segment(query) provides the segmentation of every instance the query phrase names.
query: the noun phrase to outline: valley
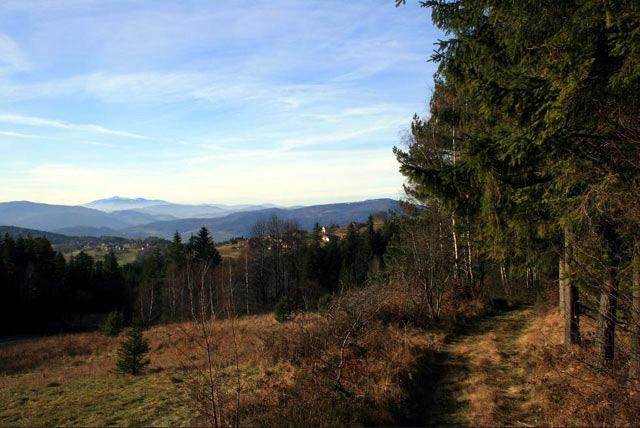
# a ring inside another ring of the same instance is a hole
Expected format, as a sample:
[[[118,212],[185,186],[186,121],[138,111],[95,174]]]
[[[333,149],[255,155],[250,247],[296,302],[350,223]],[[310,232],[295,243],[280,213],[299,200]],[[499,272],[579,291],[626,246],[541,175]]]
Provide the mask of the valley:
[[[349,203],[341,203],[289,208],[283,208],[261,205],[237,205],[233,206],[215,205],[181,205],[143,199],[110,198],[78,206],[49,205],[30,202],[0,202],[0,225],[22,227],[70,236],[99,237],[105,236],[138,239],[153,237],[169,239],[178,231],[186,240],[202,227],[207,227],[216,241],[223,241],[240,236],[250,236],[252,227],[258,219],[266,219],[274,215],[284,219],[297,221],[300,228],[308,231],[317,223],[328,225],[335,224],[343,225],[352,222],[364,223],[370,215],[379,213],[400,212],[399,203],[390,199],[380,199]]]

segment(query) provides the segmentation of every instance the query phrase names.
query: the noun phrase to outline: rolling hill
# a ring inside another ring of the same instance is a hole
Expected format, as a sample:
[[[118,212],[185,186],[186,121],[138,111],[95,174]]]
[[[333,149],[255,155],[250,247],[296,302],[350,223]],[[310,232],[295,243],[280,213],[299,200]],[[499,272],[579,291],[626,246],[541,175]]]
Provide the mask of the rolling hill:
[[[117,232],[119,235],[134,238],[156,236],[168,239],[177,231],[185,237],[195,233],[203,226],[207,227],[217,241],[225,240],[237,236],[250,236],[252,226],[260,219],[267,219],[275,214],[280,218],[286,220],[296,220],[302,229],[309,230],[317,223],[328,225],[333,224],[346,224],[352,222],[365,222],[370,215],[375,213],[391,211],[400,212],[399,202],[389,199],[376,199],[359,202],[318,205],[291,209],[279,208],[273,208],[235,213],[216,218],[197,218],[158,222],[126,228]]]
[[[146,224],[156,221],[165,221],[174,220],[178,218],[178,217],[167,214],[152,214],[139,210],[135,210],[131,209],[129,210],[125,210],[113,211],[109,214],[114,218],[133,226],[135,225]]]
[[[94,209],[78,206],[54,205],[22,201],[0,203],[0,225],[7,225],[49,231],[54,231],[62,228],[84,226],[118,229],[125,228],[132,225],[113,215]]]
[[[155,236],[170,239],[176,231],[187,237],[203,226],[207,227],[218,242],[237,236],[248,236],[257,220],[266,219],[275,214],[283,220],[296,220],[301,228],[308,230],[312,228],[316,222],[324,225],[366,221],[369,215],[380,212],[394,211],[400,212],[398,202],[391,199],[375,199],[357,202],[330,204],[291,208],[264,206],[189,205],[165,204],[150,205],[137,209],[118,210],[107,212],[81,206],[69,206],[42,204],[24,201],[0,203],[0,225],[15,226],[71,236],[114,236],[137,239]],[[192,214],[190,218],[177,218],[168,212],[178,213],[180,217],[187,214]],[[153,203],[164,201],[148,201]]]
[[[99,247],[103,244],[121,245],[134,244],[147,247],[163,247],[169,244],[168,241],[155,237],[146,237],[143,239],[134,240],[119,236],[112,236],[104,235],[99,237],[93,236],[72,236],[59,233],[48,232],[34,229],[30,229],[11,226],[0,226],[0,238],[8,235],[15,239],[19,237],[39,237],[46,238],[52,245],[54,249],[63,252],[70,252],[75,250],[88,249]]]
[[[23,228],[12,226],[0,226],[0,237],[7,235],[11,236],[12,238],[25,237],[30,236],[35,238],[38,237],[46,238],[52,245],[63,244],[73,240],[77,240],[77,237],[72,237],[57,233],[43,231],[39,230]]]

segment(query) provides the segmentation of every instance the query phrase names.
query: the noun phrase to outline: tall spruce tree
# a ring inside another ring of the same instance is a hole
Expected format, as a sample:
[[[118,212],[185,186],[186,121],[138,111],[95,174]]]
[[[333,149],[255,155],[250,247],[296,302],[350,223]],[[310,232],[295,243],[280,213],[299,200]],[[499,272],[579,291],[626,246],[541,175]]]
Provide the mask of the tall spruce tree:
[[[613,355],[620,273],[637,238],[638,223],[637,192],[632,191],[640,176],[639,82],[640,7],[636,1],[611,2],[598,0],[566,1],[549,1],[431,0],[422,3],[431,10],[434,23],[447,35],[432,58],[440,64],[428,124],[415,120],[411,131],[416,141],[430,140],[430,152],[423,147],[397,152],[402,171],[409,179],[411,192],[436,198],[456,216],[479,225],[486,235],[487,253],[501,263],[514,248],[521,264],[537,267],[548,266],[551,254],[562,255],[560,276],[563,307],[567,323],[567,344],[579,342],[577,292],[576,285],[595,281],[574,266],[578,252],[569,250],[586,234],[594,237],[600,263],[605,265],[602,280],[596,280],[599,293],[598,354],[604,367],[611,363]],[[451,149],[442,144],[450,139]]]

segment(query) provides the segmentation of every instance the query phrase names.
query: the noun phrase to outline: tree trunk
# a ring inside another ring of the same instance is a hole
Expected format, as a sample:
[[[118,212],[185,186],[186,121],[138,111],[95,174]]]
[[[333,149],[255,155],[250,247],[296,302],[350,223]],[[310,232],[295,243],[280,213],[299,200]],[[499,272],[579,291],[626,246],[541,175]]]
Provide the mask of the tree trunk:
[[[565,347],[569,348],[573,345],[581,343],[579,324],[579,312],[580,308],[579,301],[579,292],[572,280],[572,266],[573,252],[571,235],[567,227],[565,229],[565,235],[563,248],[560,265],[561,268],[559,281],[560,285],[560,299],[562,303],[561,312],[563,313],[565,326]]]
[[[471,292],[472,297],[476,298],[475,291],[475,285],[476,287],[473,269],[472,247],[470,237],[470,230],[467,230],[467,247],[468,265],[469,285]]]
[[[619,240],[617,234],[610,225],[605,225],[603,229],[603,239],[607,268],[607,276],[606,281],[601,292],[599,309],[597,339],[597,353],[600,364],[602,368],[606,368],[611,367],[614,358],[615,342],[615,332],[617,320],[617,309],[619,284],[618,277],[619,249]]]
[[[597,341],[597,351],[600,363],[603,368],[610,367],[614,357],[615,335],[617,304],[618,281],[615,269],[609,268],[608,277],[605,287],[601,294],[600,300],[598,326]]]
[[[452,215],[451,219],[452,221],[452,235],[454,254],[454,279],[458,279],[459,275],[459,256],[458,243],[456,229],[456,223],[455,216]]]
[[[632,290],[632,299],[631,322],[630,330],[631,334],[631,357],[629,375],[630,379],[640,379],[640,266],[637,265],[640,261],[637,253],[635,254]]]
[[[565,314],[565,294],[566,296],[565,289],[566,277],[565,254],[564,244],[563,248],[560,252],[559,261],[559,277],[558,281],[559,287],[559,294],[558,292],[559,300],[559,309],[562,316],[566,315]]]

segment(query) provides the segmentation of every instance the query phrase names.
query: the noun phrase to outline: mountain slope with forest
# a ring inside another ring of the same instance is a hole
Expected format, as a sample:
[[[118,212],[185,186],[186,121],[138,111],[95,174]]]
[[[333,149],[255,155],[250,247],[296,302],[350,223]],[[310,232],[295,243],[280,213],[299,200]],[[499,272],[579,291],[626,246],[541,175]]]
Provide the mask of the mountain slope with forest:
[[[343,225],[352,222],[364,222],[372,214],[391,211],[400,212],[398,202],[390,199],[376,199],[357,202],[318,205],[293,208],[284,208],[240,205],[229,208],[224,206],[159,204],[147,206],[143,208],[120,210],[105,212],[85,207],[42,204],[27,202],[14,202],[0,203],[0,225],[16,226],[75,236],[116,236],[130,238],[141,238],[153,236],[170,239],[177,230],[186,237],[197,232],[203,226],[208,228],[216,240],[225,240],[237,236],[248,236],[253,225],[260,219],[266,219],[275,214],[284,219],[297,221],[302,229],[310,230],[316,222],[324,225],[337,224]],[[170,213],[181,215],[192,214],[192,218],[177,218]],[[230,209],[241,209],[246,211],[229,212]]]
[[[337,224],[342,225],[354,222],[365,222],[370,215],[381,212],[385,214],[389,211],[400,212],[399,202],[389,199],[377,199],[359,202],[319,205],[292,209],[274,208],[230,214],[221,218],[199,219],[184,219],[162,222],[157,222],[145,225],[127,228],[117,232],[123,236],[134,237],[156,236],[169,238],[177,231],[186,237],[197,232],[203,226],[208,228],[216,240],[225,240],[237,236],[250,236],[252,228],[258,220],[268,220],[271,216],[276,215],[283,220],[295,220],[303,230],[311,230],[316,223],[326,225]]]
[[[86,226],[95,227],[105,227],[114,229],[125,228],[131,224],[116,216],[94,209],[78,206],[56,205],[22,201],[0,203],[0,224],[50,231],[68,227]]]

